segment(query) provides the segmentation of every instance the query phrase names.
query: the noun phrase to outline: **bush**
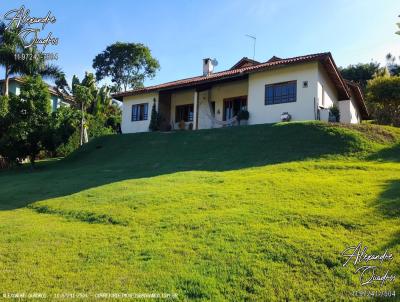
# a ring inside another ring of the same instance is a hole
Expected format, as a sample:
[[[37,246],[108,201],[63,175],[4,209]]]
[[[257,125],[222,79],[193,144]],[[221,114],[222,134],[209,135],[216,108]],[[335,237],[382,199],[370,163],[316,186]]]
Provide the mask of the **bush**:
[[[47,86],[39,75],[32,77],[25,77],[21,89],[21,93],[17,96],[13,95],[8,98],[1,98],[2,115],[1,120],[0,154],[9,160],[19,162],[28,157],[33,167],[36,158],[40,151],[45,150],[49,150],[50,146],[51,127],[50,116],[51,118],[50,99],[50,94]]]
[[[78,128],[69,138],[68,141],[62,144],[57,148],[55,153],[56,155],[57,156],[64,157],[70,154],[74,151],[79,148],[80,144],[80,132]]]
[[[87,120],[88,130],[88,134],[89,140],[93,139],[93,138],[106,135],[114,134],[115,132],[111,127],[107,127],[105,126],[106,122],[104,117],[103,117],[88,115]]]
[[[88,115],[87,118],[88,129],[88,133],[89,141],[97,137],[106,135],[115,134],[115,131],[110,127],[104,126],[104,121],[98,117],[91,116],[93,115]],[[56,156],[64,157],[67,156],[80,147],[80,130],[78,126],[68,139],[68,140],[59,146],[58,147],[55,152]]]
[[[368,82],[367,89],[367,94],[366,94],[368,106],[373,117],[381,124],[385,124],[389,125],[400,126],[400,76],[381,76],[383,77],[378,77]]]
[[[239,121],[244,120],[248,120],[249,118],[249,112],[246,110],[240,110],[238,113],[237,118]]]
[[[340,110],[338,106],[334,104],[329,110],[330,110],[330,114],[333,118],[333,122],[340,122]]]
[[[9,108],[9,98],[6,96],[0,96],[0,118],[1,118],[5,117],[8,112]]]

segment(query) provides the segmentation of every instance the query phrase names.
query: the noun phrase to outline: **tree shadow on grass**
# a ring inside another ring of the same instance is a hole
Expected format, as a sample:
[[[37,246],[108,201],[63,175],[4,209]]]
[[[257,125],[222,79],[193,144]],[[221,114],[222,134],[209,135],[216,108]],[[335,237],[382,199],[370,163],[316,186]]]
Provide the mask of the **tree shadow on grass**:
[[[400,143],[397,144],[391,147],[383,149],[380,151],[369,156],[368,159],[370,160],[389,161],[396,162],[400,162]]]
[[[386,182],[385,189],[379,196],[375,203],[376,208],[381,215],[383,215],[384,219],[393,219],[393,224],[397,223],[395,219],[400,217],[400,178]],[[382,254],[387,250],[388,254],[393,254],[394,259],[399,256],[397,252],[400,247],[400,231],[397,231],[392,238],[387,238],[386,243],[381,247],[379,253]],[[376,290],[399,294],[398,293],[400,289],[398,281],[392,282],[387,281],[382,287]],[[389,275],[395,274],[396,278],[400,273],[400,267],[396,266],[395,263],[389,262],[383,271],[389,270]],[[373,297],[370,301],[394,301],[393,297],[378,297],[380,298]]]
[[[58,162],[40,165],[35,171],[25,168],[0,173],[0,210],[8,210],[23,207],[33,202],[72,194],[87,189],[128,179],[143,178],[184,171],[225,171],[307,159],[313,159],[328,155],[343,155],[356,151],[361,145],[359,136],[349,130],[332,127],[319,123],[289,123],[287,124],[272,124],[194,131],[182,131],[166,133],[146,133],[106,136],[95,140],[81,148],[67,158]]]
[[[377,203],[378,208],[386,217],[393,218],[400,218],[400,179],[390,181],[387,185],[387,188],[380,196]]]

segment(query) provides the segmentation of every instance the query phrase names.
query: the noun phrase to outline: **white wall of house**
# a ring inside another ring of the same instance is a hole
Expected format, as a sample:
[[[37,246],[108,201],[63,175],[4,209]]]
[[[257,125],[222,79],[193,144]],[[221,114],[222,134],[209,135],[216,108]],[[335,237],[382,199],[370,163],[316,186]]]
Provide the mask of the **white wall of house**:
[[[354,98],[352,97],[350,101],[350,108],[351,118],[350,123],[360,123],[361,121],[361,117],[360,113],[355,104]]]
[[[329,108],[333,106],[334,104],[338,105],[338,93],[336,88],[334,84],[329,77],[325,70],[321,64],[318,64],[318,105],[321,107],[325,108]]]
[[[318,63],[314,62],[267,71],[254,73],[249,75],[248,96],[248,109],[250,116],[248,124],[274,123],[281,121],[280,117],[283,112],[287,112],[292,115],[292,120],[296,121],[305,120],[315,120],[315,104],[317,96],[317,83],[319,79],[318,70]],[[265,105],[265,85],[289,81],[297,81],[297,95],[296,102],[269,105]],[[303,82],[308,82],[307,87],[303,87]]]
[[[70,104],[64,101],[62,97],[61,99],[59,96],[51,94],[51,106],[52,112],[56,111],[58,108],[63,107],[70,107]]]
[[[355,104],[354,98],[355,98],[353,94],[351,94],[351,98],[350,100],[340,101],[339,103],[340,117],[340,121],[343,123],[359,123],[361,122],[360,113]]]
[[[122,133],[145,132],[149,130],[149,126],[151,117],[151,111],[153,103],[154,97],[156,100],[156,107],[158,107],[158,93],[148,93],[150,94],[145,94],[133,96],[124,97],[122,108],[122,118],[121,127]],[[132,105],[138,104],[142,104],[147,102],[148,106],[148,116],[147,120],[139,121],[132,121],[131,116],[132,118]]]

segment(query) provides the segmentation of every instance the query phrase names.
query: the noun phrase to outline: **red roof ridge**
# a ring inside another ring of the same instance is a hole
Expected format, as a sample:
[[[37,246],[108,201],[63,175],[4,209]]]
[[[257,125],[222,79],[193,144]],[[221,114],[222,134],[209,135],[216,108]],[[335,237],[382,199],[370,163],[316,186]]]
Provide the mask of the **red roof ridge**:
[[[200,82],[227,77],[232,77],[243,73],[247,73],[268,67],[271,67],[280,65],[296,63],[305,62],[318,59],[322,59],[324,57],[332,57],[330,52],[321,52],[323,53],[318,53],[288,58],[277,60],[271,62],[267,61],[256,65],[233,69],[230,69],[209,74],[205,76],[200,75],[200,76],[191,77],[150,86],[145,87],[126,91],[124,92],[114,93],[112,96],[115,98],[120,98],[126,96],[150,92],[163,89],[172,88],[176,86],[185,86],[190,84],[194,84]],[[344,89],[347,88],[343,85]]]

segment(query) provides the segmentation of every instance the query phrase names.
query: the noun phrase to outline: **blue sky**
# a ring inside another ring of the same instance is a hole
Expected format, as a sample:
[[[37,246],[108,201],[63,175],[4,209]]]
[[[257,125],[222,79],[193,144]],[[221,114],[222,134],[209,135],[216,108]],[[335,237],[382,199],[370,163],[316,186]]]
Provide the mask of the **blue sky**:
[[[257,36],[256,60],[265,61],[274,55],[281,57],[288,57],[320,52],[331,51],[338,66],[345,66],[352,63],[376,61],[383,63],[387,52],[400,55],[400,36],[394,34],[396,27],[395,23],[400,21],[400,4],[398,0],[363,0],[301,1],[275,0],[263,1],[259,0],[195,1],[109,1],[101,0],[71,1],[7,0],[0,4],[0,18],[10,9],[18,8],[23,4],[31,10],[31,16],[39,17],[45,16],[50,9],[57,19],[56,23],[47,25],[44,34],[50,30],[59,40],[59,46],[48,46],[46,52],[56,52],[60,55],[57,64],[66,72],[69,81],[75,73],[82,79],[85,71],[93,71],[91,65],[94,57],[115,41],[140,42],[149,46],[154,56],[160,61],[161,69],[153,80],[147,80],[145,84],[149,85],[197,75],[202,72],[202,58],[208,57],[217,58],[219,64],[217,71],[228,69],[243,56],[253,57],[253,43],[245,34]],[[1,70],[0,78],[4,78]]]

